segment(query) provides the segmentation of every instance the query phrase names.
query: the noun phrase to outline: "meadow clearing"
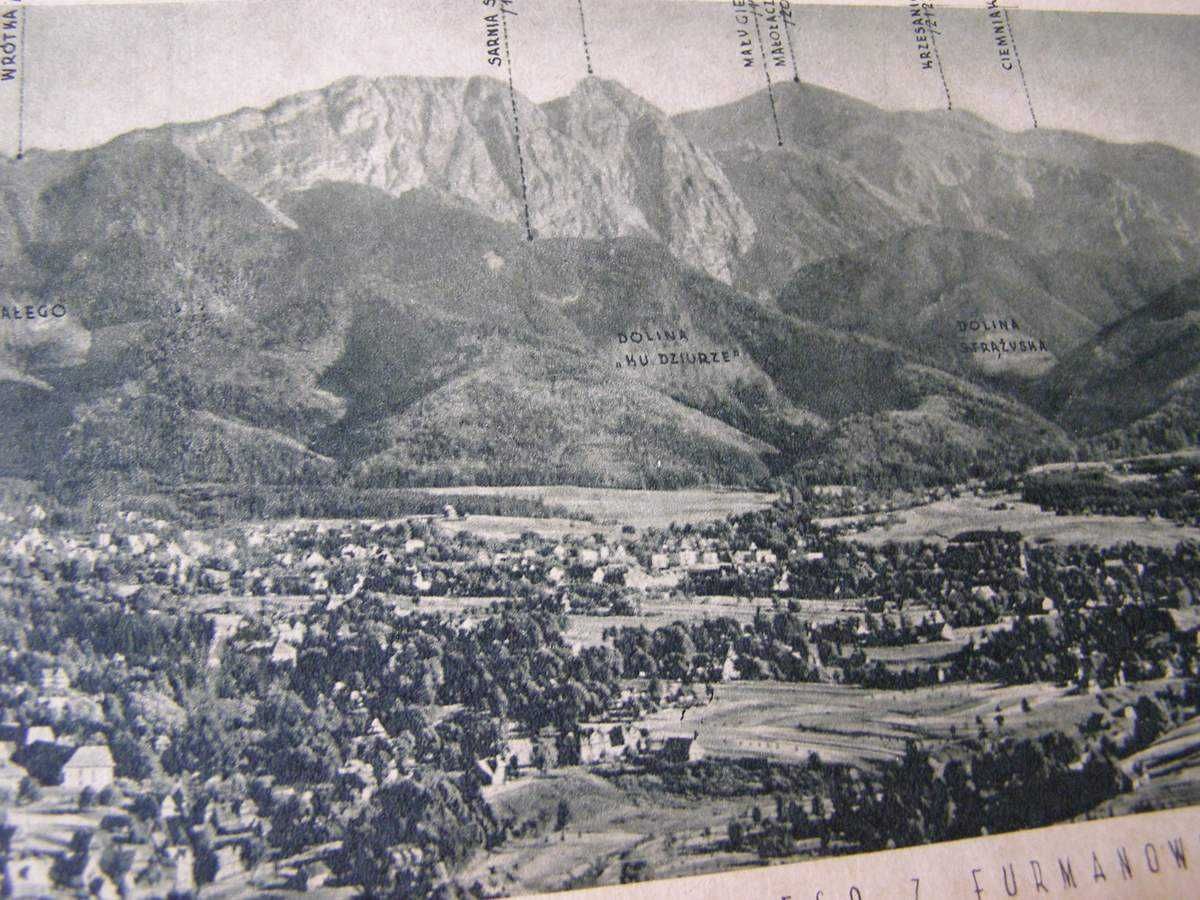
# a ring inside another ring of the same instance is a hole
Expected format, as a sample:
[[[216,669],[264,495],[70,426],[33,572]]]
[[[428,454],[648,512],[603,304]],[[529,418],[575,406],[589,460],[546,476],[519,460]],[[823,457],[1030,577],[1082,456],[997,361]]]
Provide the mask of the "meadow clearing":
[[[713,871],[760,862],[753,852],[734,853],[716,847],[725,835],[725,823],[734,818],[748,816],[752,806],[766,802],[762,797],[698,797],[673,794],[632,778],[612,780],[578,767],[567,767],[484,791],[497,818],[541,822],[544,828],[539,834],[507,840],[501,847],[476,855],[459,880],[467,885],[477,881],[498,893],[522,895],[576,887],[619,883],[623,863],[631,859],[648,860],[657,878]],[[553,830],[559,803],[565,797],[569,803],[569,822],[563,831]]]
[[[789,762],[805,761],[814,751],[825,761],[867,766],[903,755],[908,740],[936,745],[977,735],[982,728],[995,737],[1029,737],[1060,729],[1077,736],[1077,727],[1096,711],[1111,718],[1135,701],[1179,680],[1143,682],[1098,693],[1079,693],[1067,687],[1045,683],[1006,686],[963,682],[902,691],[866,689],[857,686],[815,683],[733,682],[716,685],[713,701],[684,710],[664,709],[646,719],[644,725],[663,734],[693,735],[709,756],[769,758]]]
[[[527,499],[541,499],[548,507],[561,507],[593,518],[597,524],[632,525],[637,528],[665,528],[673,522],[680,524],[707,522],[768,507],[775,501],[776,495],[769,493],[732,490],[717,487],[676,490],[640,490],[580,487],[565,485],[543,486],[486,486],[427,489],[429,493],[444,495],[510,496]]]
[[[1030,542],[1080,543],[1104,547],[1132,541],[1154,547],[1173,548],[1183,540],[1200,540],[1200,529],[1181,526],[1164,519],[1101,515],[1058,515],[1021,500],[1014,494],[985,496],[965,495],[894,512],[889,515],[897,521],[887,525],[869,527],[853,535],[853,539],[876,547],[885,543],[920,541],[943,544],[960,532],[977,529],[1018,531]],[[877,518],[879,514],[868,516],[831,517],[818,520],[825,527],[843,526]]]
[[[695,735],[707,759],[764,760],[784,764],[807,764],[813,752],[825,763],[847,763],[871,769],[902,755],[909,740],[937,746],[976,736],[980,728],[1004,737],[1034,737],[1055,729],[1078,735],[1077,726],[1097,711],[1120,722],[1123,708],[1172,682],[1160,681],[1086,695],[1047,683],[1012,686],[957,684],[907,691],[881,691],[841,685],[736,682],[717,684],[715,698],[706,705],[662,710],[639,723],[657,734]],[[619,882],[623,866],[636,860],[656,877],[676,877],[762,863],[755,854],[731,851],[724,841],[726,825],[735,818],[750,823],[755,806],[768,814],[772,809],[769,795],[695,796],[665,790],[657,775],[604,775],[579,767],[565,767],[484,790],[497,817],[542,823],[539,833],[508,840],[500,848],[479,854],[469,867],[470,878],[507,893],[521,894]],[[1164,791],[1187,789],[1186,779],[1176,779],[1162,766],[1196,766],[1200,719],[1165,735],[1142,755],[1160,769],[1151,784]],[[561,832],[553,826],[560,798],[568,799],[569,821]],[[810,846],[799,845],[794,860],[819,853],[815,839]],[[1128,806],[1147,798],[1138,791],[1114,802]]]
[[[1128,774],[1144,773],[1149,778],[1137,784],[1133,791],[1120,795],[1097,811],[1109,815],[1118,815],[1149,810],[1200,804],[1200,716],[1192,716],[1167,731],[1148,747],[1122,761],[1122,766]]]

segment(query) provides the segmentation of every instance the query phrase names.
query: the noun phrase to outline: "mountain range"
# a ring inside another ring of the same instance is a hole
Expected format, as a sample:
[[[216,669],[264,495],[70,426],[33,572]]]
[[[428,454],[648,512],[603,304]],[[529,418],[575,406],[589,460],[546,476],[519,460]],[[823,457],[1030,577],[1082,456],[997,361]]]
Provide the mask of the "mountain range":
[[[257,109],[123,135],[100,147],[0,161],[0,289],[9,315],[54,306],[66,314],[0,322],[0,406],[11,425],[1,438],[0,471],[86,491],[108,482],[148,487],[192,481],[410,484],[566,482],[631,486],[762,483],[774,475],[919,483],[997,471],[1092,448],[1196,441],[1200,361],[1196,304],[1200,251],[1200,159],[1162,145],[1117,145],[1066,132],[1007,133],[969,114],[892,112],[810,85],[778,85],[779,147],[764,95],[671,118],[615,82],[589,78],[564,97],[539,105],[517,95],[518,145],[507,87],[492,79],[352,78]]]

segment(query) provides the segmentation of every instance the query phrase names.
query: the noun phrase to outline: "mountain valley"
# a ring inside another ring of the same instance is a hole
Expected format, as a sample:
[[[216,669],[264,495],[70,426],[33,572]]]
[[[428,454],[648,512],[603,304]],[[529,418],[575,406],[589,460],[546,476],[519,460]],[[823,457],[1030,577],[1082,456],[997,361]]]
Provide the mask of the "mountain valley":
[[[587,78],[571,94],[540,106],[519,98],[522,164],[499,83],[484,79],[353,78],[252,111],[125,135],[101,147],[0,162],[0,275],[7,321],[0,324],[0,405],[15,427],[2,436],[4,473],[77,489],[100,482],[149,488],[185,482],[405,485],[556,482],[607,486],[762,485],[773,477],[925,484],[1000,472],[1081,452],[1195,442],[1198,369],[1195,275],[1200,258],[1200,161],[1167,147],[1112,145],[1068,133],[1009,134],[965,113],[890,113],[813,86],[782,85],[783,148],[763,130],[763,96],[671,118],[616,83]],[[631,346],[629,332],[686,334],[671,344]],[[519,169],[524,168],[534,241],[526,237]],[[54,305],[66,314],[15,320],[17,312]]]

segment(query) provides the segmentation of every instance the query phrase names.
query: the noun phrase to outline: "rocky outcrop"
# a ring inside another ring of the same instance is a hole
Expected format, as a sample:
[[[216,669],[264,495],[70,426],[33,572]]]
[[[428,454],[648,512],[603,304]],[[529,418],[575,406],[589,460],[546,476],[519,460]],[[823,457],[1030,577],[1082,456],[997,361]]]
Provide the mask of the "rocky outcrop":
[[[757,226],[716,160],[698,147],[662,112],[616,83],[593,78],[582,81],[570,95],[545,105],[550,123],[578,147],[621,188],[650,226],[652,233],[664,242],[674,255],[725,282],[731,281],[733,263],[751,249]]]
[[[720,279],[730,280],[732,261],[749,249],[755,225],[714,160],[691,144],[663,113],[616,85],[589,78],[569,97],[541,108],[518,94],[519,156],[507,86],[491,79],[349,78],[326,88],[283,99],[265,110],[245,110],[202,123],[169,127],[174,144],[274,207],[288,194],[325,182],[348,182],[378,188],[396,197],[416,188],[431,188],[498,221],[524,224],[524,203],[527,196],[532,228],[536,236],[602,238],[641,233],[659,238],[676,256]]]

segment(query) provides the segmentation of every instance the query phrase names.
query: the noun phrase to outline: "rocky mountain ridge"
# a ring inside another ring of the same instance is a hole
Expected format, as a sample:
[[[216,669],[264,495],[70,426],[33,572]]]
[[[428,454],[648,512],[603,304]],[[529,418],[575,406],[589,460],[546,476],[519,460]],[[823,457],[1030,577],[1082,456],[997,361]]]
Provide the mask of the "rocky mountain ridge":
[[[617,84],[588,78],[567,96],[539,106],[517,97],[522,159],[518,160],[506,85],[486,79],[352,78],[254,110],[131,134],[91,150],[0,163],[0,280],[8,306],[62,304],[62,321],[0,323],[0,407],[16,425],[2,441],[5,472],[71,484],[354,480],[371,485],[548,480],[631,486],[762,482],[771,475],[930,482],[1064,456],[1075,439],[1100,436],[1189,404],[1191,317],[1143,314],[1197,269],[1199,215],[1181,200],[1200,185],[1194,158],[1161,147],[1119,148],[1076,135],[1010,135],[967,115],[891,113],[805,85],[781,89],[785,148],[759,138],[760,96],[721,108],[671,118]],[[963,358],[958,321],[1013,318],[1050,349],[1014,364]],[[1081,389],[1104,384],[1104,362],[1115,347],[1143,347],[1163,372],[1131,405],[1081,405]],[[618,336],[633,330],[687,332],[689,346],[644,348],[630,363]],[[671,350],[705,352],[705,362],[671,363]],[[525,239],[522,202],[527,193],[536,240]]]
[[[687,140],[665,115],[614,83],[588,78],[570,95],[542,108],[517,94],[520,158],[506,88],[499,80],[472,78],[347,78],[326,88],[289,97],[264,110],[246,110],[207,122],[165,129],[171,142],[273,207],[287,193],[304,190],[325,181],[364,184],[397,196],[417,188],[433,189],[502,223],[524,221],[523,198],[528,197],[532,228],[537,236],[599,238],[651,233],[676,254],[719,278],[729,280],[729,260],[743,252],[753,238],[754,226],[714,160]]]

